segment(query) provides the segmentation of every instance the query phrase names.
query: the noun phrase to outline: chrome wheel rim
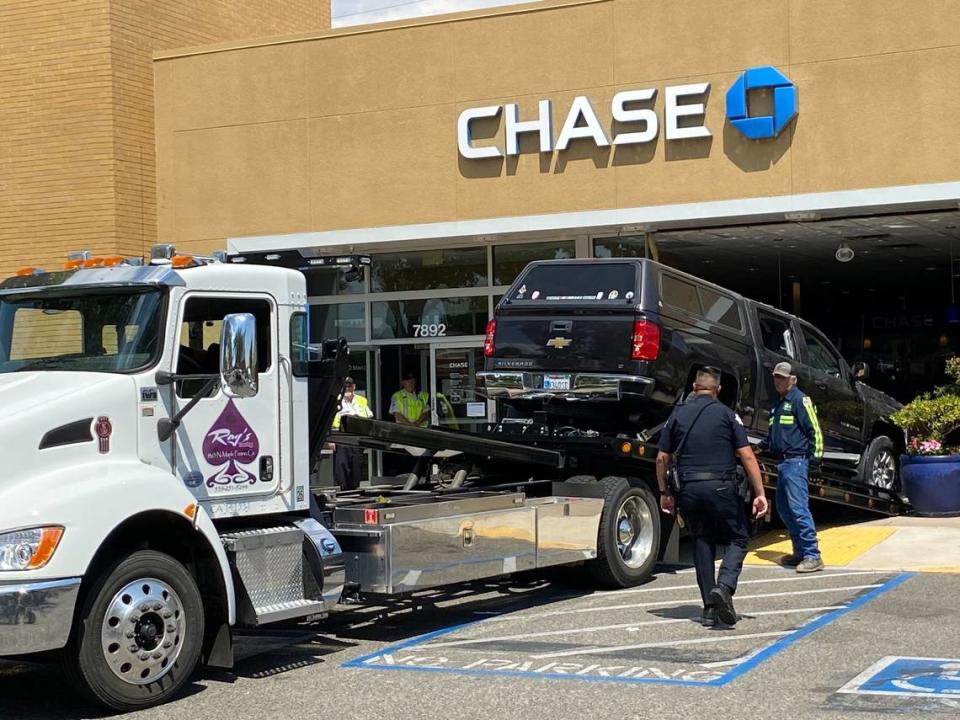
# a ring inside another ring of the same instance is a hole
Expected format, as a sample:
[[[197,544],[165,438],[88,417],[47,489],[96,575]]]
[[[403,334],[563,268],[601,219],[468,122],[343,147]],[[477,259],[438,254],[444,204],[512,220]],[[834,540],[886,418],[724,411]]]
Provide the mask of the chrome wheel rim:
[[[624,500],[617,512],[617,547],[624,564],[628,567],[634,569],[642,567],[649,557],[653,547],[653,522],[651,511],[639,496],[631,496]]]
[[[136,685],[145,685],[160,679],[172,669],[181,651],[186,620],[179,596],[168,584],[153,578],[143,578],[131,582],[118,591],[109,604],[101,628],[101,646],[106,661],[112,672],[123,681]]]
[[[871,485],[884,490],[894,490],[896,479],[896,463],[892,453],[887,450],[882,450],[874,460],[870,477]]]

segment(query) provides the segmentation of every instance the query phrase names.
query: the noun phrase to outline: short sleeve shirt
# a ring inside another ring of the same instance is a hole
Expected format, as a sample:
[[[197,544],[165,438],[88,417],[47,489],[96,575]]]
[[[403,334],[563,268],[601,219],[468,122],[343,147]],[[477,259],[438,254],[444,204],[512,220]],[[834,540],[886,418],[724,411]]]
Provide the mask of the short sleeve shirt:
[[[732,410],[708,395],[699,395],[674,410],[660,434],[659,449],[664,452],[674,454],[690,425],[696,421],[677,461],[680,471],[725,473],[736,469],[736,450],[750,445],[745,428]]]

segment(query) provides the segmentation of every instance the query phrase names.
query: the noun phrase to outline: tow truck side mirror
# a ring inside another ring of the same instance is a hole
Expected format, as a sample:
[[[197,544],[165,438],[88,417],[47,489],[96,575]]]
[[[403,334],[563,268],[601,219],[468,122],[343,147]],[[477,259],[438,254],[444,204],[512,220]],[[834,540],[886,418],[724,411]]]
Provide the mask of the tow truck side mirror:
[[[865,362],[857,361],[852,365],[852,373],[854,378],[858,380],[866,380],[869,376],[869,367]]]
[[[258,375],[256,329],[256,320],[251,313],[236,313],[225,316],[222,325],[220,343],[220,367],[222,387],[228,395],[238,398],[247,398],[256,396],[258,389]]]

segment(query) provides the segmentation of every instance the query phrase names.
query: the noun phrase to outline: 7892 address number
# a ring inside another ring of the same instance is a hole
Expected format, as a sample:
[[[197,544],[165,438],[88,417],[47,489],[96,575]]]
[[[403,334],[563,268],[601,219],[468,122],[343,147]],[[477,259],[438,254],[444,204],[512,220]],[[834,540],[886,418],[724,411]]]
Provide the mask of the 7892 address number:
[[[446,336],[447,325],[443,323],[433,323],[429,324],[413,324],[414,333],[414,337],[441,337]]]

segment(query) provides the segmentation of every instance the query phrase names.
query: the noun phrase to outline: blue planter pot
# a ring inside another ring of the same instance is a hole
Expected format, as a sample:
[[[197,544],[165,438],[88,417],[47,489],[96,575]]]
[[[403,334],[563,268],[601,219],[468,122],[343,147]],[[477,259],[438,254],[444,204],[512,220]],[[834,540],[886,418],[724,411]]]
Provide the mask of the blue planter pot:
[[[901,455],[901,479],[903,491],[917,515],[940,517],[960,515],[960,455],[934,456],[919,456]]]

